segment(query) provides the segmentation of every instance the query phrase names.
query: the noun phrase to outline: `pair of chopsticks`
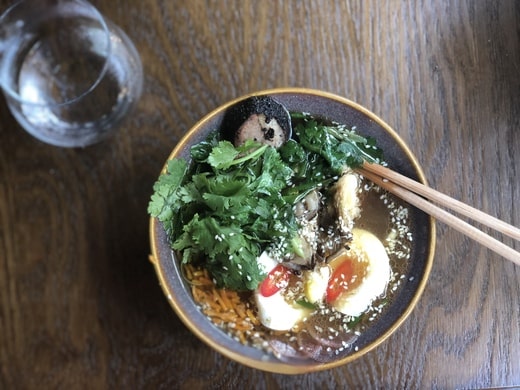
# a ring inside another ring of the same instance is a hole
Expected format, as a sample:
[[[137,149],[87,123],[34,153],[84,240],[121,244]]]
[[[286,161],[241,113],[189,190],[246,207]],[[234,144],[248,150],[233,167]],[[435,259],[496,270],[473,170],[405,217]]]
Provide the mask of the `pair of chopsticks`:
[[[448,225],[516,264],[520,265],[520,253],[456,216],[430,202],[434,202],[497,231],[520,242],[520,229],[450,197],[442,193],[378,164],[363,163],[365,164],[357,171],[376,184],[430,215],[436,219]]]

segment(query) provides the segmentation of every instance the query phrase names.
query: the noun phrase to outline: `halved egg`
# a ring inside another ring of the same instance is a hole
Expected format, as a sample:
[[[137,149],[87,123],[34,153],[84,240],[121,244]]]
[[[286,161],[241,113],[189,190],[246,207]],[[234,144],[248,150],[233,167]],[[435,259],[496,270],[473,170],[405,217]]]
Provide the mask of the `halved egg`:
[[[356,228],[352,230],[353,238],[349,251],[339,254],[329,263],[332,269],[332,274],[327,288],[326,299],[335,309],[344,314],[352,316],[358,316],[367,310],[373,301],[384,293],[391,276],[391,269],[388,255],[382,242],[373,234],[365,230]]]
[[[296,303],[289,303],[284,296],[284,290],[287,288],[289,275],[291,271],[270,257],[264,252],[258,259],[260,267],[269,273],[266,278],[253,293],[258,310],[258,316],[262,324],[267,327],[274,330],[283,331],[292,329],[296,324],[304,320],[312,311]]]

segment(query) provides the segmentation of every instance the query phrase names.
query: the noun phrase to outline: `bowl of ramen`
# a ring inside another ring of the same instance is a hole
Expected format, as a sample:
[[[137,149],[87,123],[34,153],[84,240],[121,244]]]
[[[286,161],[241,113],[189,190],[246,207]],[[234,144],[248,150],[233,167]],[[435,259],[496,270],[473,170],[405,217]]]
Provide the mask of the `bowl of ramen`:
[[[381,344],[404,322],[417,303],[427,282],[433,260],[435,241],[435,227],[433,219],[421,211],[388,193],[362,176],[358,169],[362,164],[381,164],[423,183],[425,178],[416,158],[395,131],[370,111],[343,97],[317,90],[286,88],[263,91],[238,98],[214,110],[193,126],[173,150],[155,184],[148,208],[150,219],[151,259],[165,295],[177,315],[198,338],[223,355],[248,366],[275,373],[296,374],[328,369],[351,362]]]

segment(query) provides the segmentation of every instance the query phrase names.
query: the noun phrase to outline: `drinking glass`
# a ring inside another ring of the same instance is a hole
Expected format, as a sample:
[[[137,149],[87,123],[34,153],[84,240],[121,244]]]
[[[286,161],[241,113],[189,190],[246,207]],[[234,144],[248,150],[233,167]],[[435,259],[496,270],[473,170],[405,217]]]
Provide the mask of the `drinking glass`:
[[[101,141],[114,132],[125,116],[135,105],[142,91],[143,75],[141,60],[133,44],[123,31],[101,15],[94,6],[83,0],[21,0],[6,10],[0,18],[0,84],[10,111],[23,128],[40,140],[57,146],[70,147],[82,147]]]

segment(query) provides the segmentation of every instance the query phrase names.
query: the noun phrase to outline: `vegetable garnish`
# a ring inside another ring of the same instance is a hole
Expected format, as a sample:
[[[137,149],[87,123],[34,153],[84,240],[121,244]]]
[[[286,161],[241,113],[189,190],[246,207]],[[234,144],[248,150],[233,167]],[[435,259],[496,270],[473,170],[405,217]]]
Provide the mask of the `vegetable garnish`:
[[[343,125],[335,124],[326,124],[318,121],[310,115],[303,113],[291,113],[294,124],[294,138],[285,143],[279,150],[284,161],[291,166],[294,172],[293,185],[285,190],[284,195],[294,201],[299,200],[311,190],[318,187],[324,188],[337,180],[339,175],[343,173],[346,167],[355,168],[360,167],[365,161],[371,163],[382,163],[382,150],[376,146],[376,140],[370,137],[364,137]]]
[[[259,290],[261,294],[265,297],[269,297],[273,295],[288,285],[290,274],[290,270],[285,267],[281,264],[279,264],[270,271],[265,279],[260,283]]]
[[[304,299],[299,299],[301,300],[296,300],[295,302],[305,308],[314,310],[315,309],[318,307],[315,304],[311,303],[308,301]]]
[[[341,125],[321,123],[314,118],[304,114],[291,113],[295,125],[293,138],[278,149],[252,141],[236,146],[220,138],[220,133],[215,131],[204,141],[190,148],[191,162],[178,158],[169,161],[166,170],[154,185],[154,192],[148,207],[149,214],[162,222],[173,249],[182,254],[182,263],[203,262],[217,285],[239,291],[256,289],[266,277],[265,271],[258,266],[257,258],[264,250],[275,254],[279,261],[300,251],[298,231],[300,227],[292,209],[295,203],[315,188],[324,188],[336,181],[347,167],[357,167],[365,161],[379,163],[382,153],[372,138],[365,138]]]

